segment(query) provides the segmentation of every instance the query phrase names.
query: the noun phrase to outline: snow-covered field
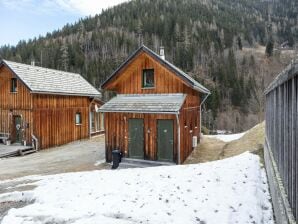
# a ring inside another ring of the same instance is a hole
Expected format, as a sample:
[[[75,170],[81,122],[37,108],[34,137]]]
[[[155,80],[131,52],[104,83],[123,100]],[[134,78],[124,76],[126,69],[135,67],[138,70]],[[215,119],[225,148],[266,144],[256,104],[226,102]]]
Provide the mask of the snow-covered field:
[[[36,176],[26,178],[36,180],[37,188],[28,192],[16,192],[0,195],[0,201],[25,200],[33,201],[33,203],[22,208],[10,210],[3,220],[1,224],[39,224],[43,223],[106,224],[150,223],[154,224],[173,223],[181,224],[196,223],[218,224],[249,223],[273,223],[273,217],[265,172],[260,165],[258,156],[249,153],[245,153],[235,157],[215,162],[193,165],[170,166],[140,169],[112,170],[60,174],[49,176]]]
[[[241,133],[233,134],[228,134],[212,135],[205,135],[203,136],[209,138],[213,138],[226,142],[228,142],[239,139],[245,135],[247,133],[245,132]]]

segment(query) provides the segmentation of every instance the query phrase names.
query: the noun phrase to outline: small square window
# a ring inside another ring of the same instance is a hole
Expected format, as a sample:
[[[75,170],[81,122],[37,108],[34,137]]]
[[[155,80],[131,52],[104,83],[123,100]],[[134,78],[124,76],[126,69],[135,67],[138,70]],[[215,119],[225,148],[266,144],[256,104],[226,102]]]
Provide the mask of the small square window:
[[[81,125],[82,124],[81,113],[79,112],[77,112],[75,118],[75,124],[77,125]]]
[[[12,78],[11,81],[11,92],[13,93],[17,92],[17,79],[16,78]]]
[[[142,83],[143,81],[142,86],[143,88],[147,88],[154,87],[154,69],[144,69],[143,72]]]

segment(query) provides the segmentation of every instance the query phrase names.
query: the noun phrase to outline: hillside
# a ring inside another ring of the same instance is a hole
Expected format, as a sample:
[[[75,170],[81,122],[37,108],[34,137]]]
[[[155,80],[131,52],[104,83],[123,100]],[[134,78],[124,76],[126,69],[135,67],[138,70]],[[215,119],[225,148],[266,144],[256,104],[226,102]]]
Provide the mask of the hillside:
[[[297,1],[289,1],[225,0],[135,0],[109,9],[94,17],[84,18],[74,24],[67,24],[62,30],[58,30],[41,37],[26,41],[20,41],[17,46],[4,46],[0,48],[0,57],[20,62],[29,63],[33,59],[41,66],[82,73],[92,84],[98,87],[124,59],[142,43],[157,51],[161,45],[165,46],[166,58],[204,84],[212,91],[212,95],[208,100],[205,110],[204,123],[209,129],[226,129],[238,132],[251,127],[263,119],[263,98],[262,93],[265,87],[272,79],[293,57],[293,52],[276,49],[285,42],[288,48],[292,48],[298,39]],[[272,55],[265,55],[265,46],[271,43],[276,48]]]

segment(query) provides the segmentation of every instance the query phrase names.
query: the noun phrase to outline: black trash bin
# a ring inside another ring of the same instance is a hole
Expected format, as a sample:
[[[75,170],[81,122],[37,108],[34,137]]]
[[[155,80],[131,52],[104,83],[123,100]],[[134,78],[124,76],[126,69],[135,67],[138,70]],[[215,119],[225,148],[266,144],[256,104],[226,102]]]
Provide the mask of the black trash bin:
[[[112,156],[113,162],[112,169],[117,169],[119,165],[120,161],[121,163],[121,159],[122,153],[119,151],[121,150],[113,150],[112,152]]]

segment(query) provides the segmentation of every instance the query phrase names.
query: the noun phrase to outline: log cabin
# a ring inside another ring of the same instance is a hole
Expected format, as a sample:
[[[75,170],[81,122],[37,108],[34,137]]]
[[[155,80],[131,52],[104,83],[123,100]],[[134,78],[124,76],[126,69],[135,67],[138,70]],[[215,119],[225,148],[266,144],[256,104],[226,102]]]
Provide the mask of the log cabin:
[[[92,135],[98,134],[103,131],[103,118],[101,114],[95,113],[99,107],[103,104],[99,99],[102,95],[79,74],[66,72],[13,62],[5,60],[2,60],[0,64],[0,141],[7,142],[32,145],[33,143],[36,148],[41,149],[57,146],[77,140],[87,138]]]
[[[175,163],[179,164],[183,163],[190,154],[200,139],[201,121],[201,106],[211,92],[187,74],[166,60],[164,56],[164,50],[162,47],[159,55],[143,45],[138,49],[102,84],[102,90],[115,92],[117,95],[98,109],[105,114],[106,152],[106,159],[109,163],[112,159],[112,150],[117,149],[121,151],[124,157],[132,159],[136,159]]]

